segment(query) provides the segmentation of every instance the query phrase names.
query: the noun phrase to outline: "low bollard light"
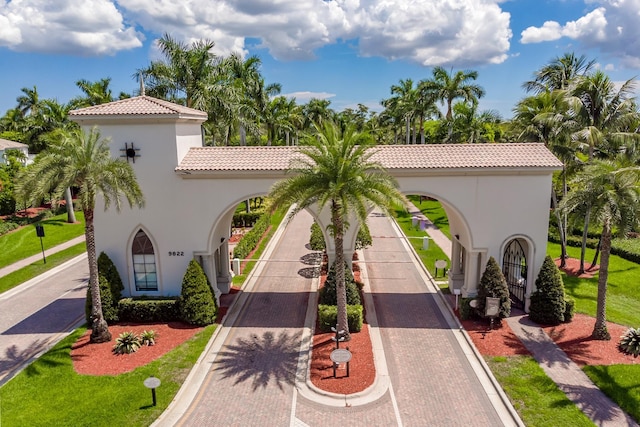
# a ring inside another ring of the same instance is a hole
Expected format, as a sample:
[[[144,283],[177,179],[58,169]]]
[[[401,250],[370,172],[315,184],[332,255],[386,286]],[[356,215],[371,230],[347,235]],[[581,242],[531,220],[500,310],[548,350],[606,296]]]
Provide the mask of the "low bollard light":
[[[152,396],[153,406],[156,406],[156,394],[155,389],[160,386],[161,382],[158,378],[152,376],[144,380],[144,386],[152,390]]]

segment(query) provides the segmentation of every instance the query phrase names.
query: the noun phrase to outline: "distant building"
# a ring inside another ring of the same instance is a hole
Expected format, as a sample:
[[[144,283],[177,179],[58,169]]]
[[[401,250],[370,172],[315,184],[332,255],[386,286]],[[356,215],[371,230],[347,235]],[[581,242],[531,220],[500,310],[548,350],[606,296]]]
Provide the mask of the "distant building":
[[[13,150],[17,150],[22,152],[25,156],[26,162],[28,161],[29,157],[28,149],[28,145],[21,143],[4,139],[0,139],[0,165],[6,164],[6,155],[7,151]]]

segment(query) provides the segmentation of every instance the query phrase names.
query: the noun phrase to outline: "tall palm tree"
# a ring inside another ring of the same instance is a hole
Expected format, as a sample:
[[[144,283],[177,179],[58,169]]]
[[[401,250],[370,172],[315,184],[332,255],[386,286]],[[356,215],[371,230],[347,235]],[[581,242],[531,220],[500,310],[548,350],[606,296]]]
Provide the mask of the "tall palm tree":
[[[578,211],[589,205],[592,218],[602,225],[601,250],[601,258],[598,283],[596,321],[592,335],[594,339],[603,340],[611,339],[606,324],[606,295],[608,283],[608,271],[613,229],[623,234],[634,226],[638,225],[640,216],[640,168],[611,160],[602,160],[596,159],[582,171],[577,174],[571,183],[571,190],[561,204],[561,208],[569,212]]]
[[[480,86],[471,82],[478,78],[478,71],[464,71],[460,70],[453,74],[453,71],[449,72],[442,67],[438,66],[433,69],[431,79],[425,80],[422,84],[425,90],[432,93],[436,100],[440,101],[445,104],[447,109],[445,117],[447,121],[451,121],[453,116],[453,111],[452,109],[454,100],[461,98],[466,102],[476,104],[485,93],[484,89]]]
[[[114,101],[111,89],[109,87],[112,78],[102,78],[100,81],[93,82],[83,79],[76,81],[76,86],[83,92],[84,96],[77,97],[70,101],[72,108],[80,108],[108,103]]]
[[[308,103],[303,106],[304,125],[304,129],[310,130],[314,129],[314,125],[318,125],[322,128],[326,122],[331,122],[334,112],[330,107],[331,101],[326,99],[311,98]]]
[[[389,105],[395,110],[395,114],[400,116],[403,118],[405,125],[405,141],[407,145],[411,143],[411,124],[413,120],[417,115],[416,112],[418,105],[418,99],[419,93],[412,79],[408,78],[409,79],[401,79],[397,85],[392,85],[390,90],[393,96],[391,98]],[[414,143],[415,141],[415,132],[414,134]]]
[[[35,114],[40,104],[39,94],[38,93],[37,88],[34,84],[33,89],[25,87],[21,89],[22,95],[18,96],[16,100],[18,103],[17,107],[21,113],[23,117],[29,114]]]
[[[534,92],[538,93],[557,90],[564,90],[569,88],[576,78],[587,75],[593,69],[596,64],[595,60],[587,61],[586,56],[576,57],[574,53],[566,53],[561,57],[556,57],[549,63],[534,73],[534,80],[525,82],[522,86],[527,92]]]
[[[330,231],[333,236],[336,253],[336,273],[338,312],[338,321],[337,330],[346,331],[346,339],[350,339],[347,319],[344,265],[344,233],[348,226],[347,219],[354,215],[361,224],[365,224],[368,211],[373,206],[378,207],[390,214],[391,208],[396,204],[404,205],[405,198],[397,188],[397,183],[383,168],[380,164],[371,160],[375,152],[370,137],[366,134],[358,133],[347,127],[343,134],[334,123],[326,123],[322,127],[315,125],[315,134],[307,134],[298,150],[301,156],[292,162],[288,170],[290,177],[276,183],[271,189],[269,196],[275,208],[289,206],[296,202],[293,214],[316,203],[320,209],[328,208],[331,216],[331,226]]]
[[[146,92],[153,96],[184,104],[188,107],[202,109],[206,109],[206,86],[213,71],[215,57],[211,50],[214,46],[214,41],[200,40],[189,45],[175,40],[168,33],[158,40],[158,46],[165,59],[164,61],[153,61],[148,68],[137,71],[134,77],[138,79],[141,73],[145,80]]]
[[[60,194],[67,188],[76,186],[79,190],[78,197],[81,203],[85,218],[85,232],[89,271],[89,284],[92,300],[92,331],[90,339],[92,343],[106,342],[111,340],[111,334],[103,316],[98,281],[98,270],[95,244],[94,221],[94,212],[97,198],[101,195],[106,209],[113,203],[119,212],[123,196],[131,206],[144,207],[144,199],[133,170],[129,164],[119,159],[113,159],[110,154],[109,141],[101,138],[99,131],[95,128],[87,133],[80,129],[74,129],[65,133],[62,138],[40,154],[35,162],[18,181],[17,191],[31,201],[37,200],[50,193]]]

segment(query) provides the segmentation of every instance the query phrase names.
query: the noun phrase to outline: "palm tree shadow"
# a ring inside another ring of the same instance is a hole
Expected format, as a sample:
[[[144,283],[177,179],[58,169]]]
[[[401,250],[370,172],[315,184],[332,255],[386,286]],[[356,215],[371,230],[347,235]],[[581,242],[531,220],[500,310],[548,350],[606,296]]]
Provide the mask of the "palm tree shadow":
[[[267,331],[260,337],[254,334],[249,338],[239,338],[235,344],[226,346],[219,354],[214,364],[219,365],[214,369],[221,372],[224,379],[235,377],[234,385],[250,380],[252,381],[252,388],[255,392],[260,387],[265,388],[271,383],[275,383],[281,391],[284,391],[283,385],[287,384],[294,385],[299,353],[302,344],[299,338],[299,334],[289,334],[284,330],[276,337],[274,333]]]

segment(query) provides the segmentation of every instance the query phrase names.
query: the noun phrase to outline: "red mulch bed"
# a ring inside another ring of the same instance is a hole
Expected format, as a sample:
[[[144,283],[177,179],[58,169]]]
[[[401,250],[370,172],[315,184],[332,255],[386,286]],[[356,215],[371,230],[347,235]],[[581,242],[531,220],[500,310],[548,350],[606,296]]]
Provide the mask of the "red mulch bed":
[[[136,368],[147,364],[188,340],[203,328],[194,326],[179,322],[169,322],[171,323],[143,324],[119,324],[108,326],[113,338],[110,342],[95,344],[89,344],[90,329],[72,346],[71,355],[75,371],[80,374],[89,375],[117,375],[132,371]],[[116,355],[112,350],[117,338],[121,333],[131,331],[139,334],[145,330],[154,330],[156,334],[156,343],[152,346],[143,346],[136,353]]]
[[[571,276],[588,279],[593,277],[599,270],[599,265],[597,264],[592,267],[594,268],[589,268],[591,264],[590,262],[585,262],[585,267],[586,269],[583,273],[579,274],[580,264],[580,260],[573,258],[565,258],[565,267],[560,268],[561,258],[557,258],[553,260],[555,263],[562,271]]]

